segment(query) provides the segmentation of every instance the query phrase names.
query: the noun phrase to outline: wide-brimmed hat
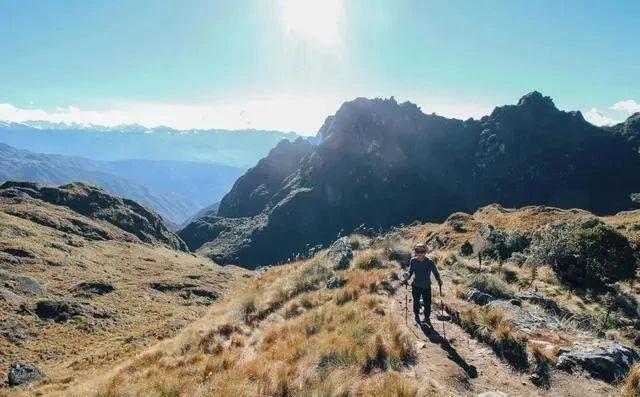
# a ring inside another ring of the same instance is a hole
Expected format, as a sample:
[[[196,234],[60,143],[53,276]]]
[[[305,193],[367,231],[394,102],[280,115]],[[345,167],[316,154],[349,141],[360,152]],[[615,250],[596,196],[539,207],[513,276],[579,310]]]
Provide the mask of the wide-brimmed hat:
[[[425,244],[419,243],[414,246],[414,251],[417,252],[426,252],[427,250],[427,248]]]

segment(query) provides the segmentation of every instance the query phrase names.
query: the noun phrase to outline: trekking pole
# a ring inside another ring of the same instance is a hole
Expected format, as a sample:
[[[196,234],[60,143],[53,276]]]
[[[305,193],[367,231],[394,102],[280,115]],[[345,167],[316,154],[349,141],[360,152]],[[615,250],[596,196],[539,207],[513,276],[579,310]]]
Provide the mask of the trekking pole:
[[[406,281],[405,282],[405,325],[408,326],[408,287]]]
[[[443,314],[442,316],[443,334],[446,341],[446,331],[444,313],[445,312],[444,309],[443,298],[442,287],[440,283],[439,287],[440,291],[441,305],[441,313]]]

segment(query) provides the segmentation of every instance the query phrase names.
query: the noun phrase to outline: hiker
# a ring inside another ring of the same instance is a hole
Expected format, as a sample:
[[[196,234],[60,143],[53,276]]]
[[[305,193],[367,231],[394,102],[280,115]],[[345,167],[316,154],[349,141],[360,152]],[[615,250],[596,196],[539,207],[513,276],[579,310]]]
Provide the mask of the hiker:
[[[407,283],[410,278],[414,276],[412,284],[411,282],[413,303],[413,309],[416,323],[422,323],[419,316],[421,296],[424,303],[424,322],[431,327],[430,317],[431,307],[431,272],[436,279],[441,291],[442,282],[438,271],[435,262],[427,256],[427,247],[423,244],[418,244],[413,248],[416,256],[411,258],[408,271],[404,277],[404,283]]]

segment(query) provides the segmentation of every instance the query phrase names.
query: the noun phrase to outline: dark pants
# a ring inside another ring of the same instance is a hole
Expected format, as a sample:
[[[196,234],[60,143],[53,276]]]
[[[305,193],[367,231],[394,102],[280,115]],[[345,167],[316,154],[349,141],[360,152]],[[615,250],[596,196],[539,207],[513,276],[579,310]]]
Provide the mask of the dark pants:
[[[431,288],[426,288],[412,287],[413,307],[414,314],[416,317],[419,315],[420,307],[420,298],[422,297],[424,304],[424,314],[426,319],[429,319],[431,310]]]

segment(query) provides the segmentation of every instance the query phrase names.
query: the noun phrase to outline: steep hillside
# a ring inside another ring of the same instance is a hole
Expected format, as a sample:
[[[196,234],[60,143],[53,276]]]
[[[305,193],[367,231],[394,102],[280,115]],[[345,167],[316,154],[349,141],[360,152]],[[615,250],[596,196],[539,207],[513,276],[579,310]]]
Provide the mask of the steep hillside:
[[[255,130],[178,130],[166,127],[148,128],[138,125],[124,125],[112,127],[70,125],[35,121],[23,123],[0,123],[0,141],[15,147],[36,152],[85,157],[96,160],[127,160],[131,159],[191,161],[220,164],[244,168],[252,166],[282,139],[294,140],[298,137],[295,133],[287,132]]]
[[[622,136],[631,146],[634,150],[640,153],[640,111],[631,116],[624,122],[616,125],[611,128],[614,132]]]
[[[243,172],[242,168],[212,164],[176,161],[139,160],[103,161],[90,160],[80,157],[35,153],[19,149],[0,143],[0,182],[6,180],[21,180],[55,185],[78,181],[96,185],[114,194],[129,198],[156,210],[165,220],[180,224],[201,209],[222,198],[230,189],[233,183]]]
[[[303,157],[312,152],[313,146],[301,137],[293,142],[283,140],[264,158],[259,161],[257,165],[249,170],[235,182],[230,193],[226,195],[220,203],[217,213],[224,217],[241,217],[255,215],[267,209],[269,204],[273,203],[273,198],[283,185],[285,179],[297,170]]]
[[[152,211],[131,200],[113,196],[101,189],[81,183],[73,183],[56,187],[50,187],[28,182],[18,182],[10,181],[0,185],[0,199],[3,204],[9,205],[8,211],[13,215],[47,224],[58,223],[57,219],[48,217],[40,218],[38,212],[31,210],[47,204],[66,207],[78,214],[92,219],[105,221],[118,228],[123,232],[130,235],[129,239],[155,244],[161,244],[173,249],[187,250],[185,243],[168,229],[161,217]],[[106,239],[105,233],[94,233],[90,230],[96,239]],[[33,207],[24,208],[24,203],[31,203]],[[72,226],[78,226],[76,221],[71,221]],[[80,229],[81,233],[84,229],[81,224]]]
[[[454,211],[468,211],[491,202],[498,202],[506,206],[536,204],[584,208],[600,214],[612,213],[634,207],[630,194],[640,191],[640,155],[619,135],[587,123],[579,112],[564,112],[557,109],[549,97],[533,91],[514,105],[498,107],[490,115],[478,120],[461,121],[422,113],[416,105],[389,100],[360,98],[344,104],[333,117],[329,117],[321,129],[322,143],[315,147],[292,151],[285,147],[271,152],[261,164],[287,164],[282,168],[256,167],[243,176],[223,200],[217,216],[202,217],[184,228],[179,234],[190,247],[222,263],[234,263],[249,267],[286,260],[318,244],[327,244],[340,233],[350,232],[361,225],[376,229],[417,220],[442,220]],[[289,176],[282,176],[294,163],[299,165]]]
[[[620,239],[622,251],[631,247],[637,257],[627,265],[636,270],[640,244],[640,210],[599,218],[586,211],[537,206],[514,210],[491,204],[471,214],[454,213],[443,224],[415,224],[375,236],[353,235],[337,240],[330,248],[303,260],[257,272],[244,286],[214,305],[209,313],[176,337],[156,345],[105,372],[83,379],[52,379],[32,391],[49,395],[108,396],[131,395],[247,396],[358,395],[395,396],[615,396],[636,388],[639,335],[635,325],[640,319],[639,290],[633,279],[619,280],[595,290],[575,289],[561,280],[562,269],[538,260],[535,252],[544,247],[540,232],[562,225],[578,225],[577,237],[584,240],[585,259],[605,248],[606,255],[615,255],[610,238]],[[411,298],[399,279],[411,254],[410,248],[419,241],[431,247],[444,281],[442,304],[435,288],[432,295],[432,327],[411,323]],[[451,319],[441,323],[435,316],[442,307]],[[564,248],[571,249],[570,241],[557,241]],[[611,261],[600,266],[619,266]],[[474,252],[482,254],[482,265]]]
[[[138,237],[108,222],[107,213],[115,219],[137,219],[142,215],[130,202],[107,198],[103,192],[79,185],[56,188],[45,188],[24,184],[4,185],[0,190],[0,352],[0,376],[5,380],[12,364],[20,362],[36,365],[48,378],[65,383],[76,382],[89,374],[100,373],[124,358],[135,354],[160,340],[173,336],[186,325],[201,317],[212,303],[224,297],[226,293],[246,272],[233,266],[222,268],[203,257],[171,249],[164,245],[174,245],[178,240],[168,240],[167,236],[152,236],[150,229]],[[103,210],[84,208],[84,194],[95,204],[104,205]],[[142,244],[140,240],[148,238],[159,242],[167,240],[163,245]],[[17,394],[21,388],[5,390],[0,385],[0,393]],[[117,200],[107,212],[105,200]]]

